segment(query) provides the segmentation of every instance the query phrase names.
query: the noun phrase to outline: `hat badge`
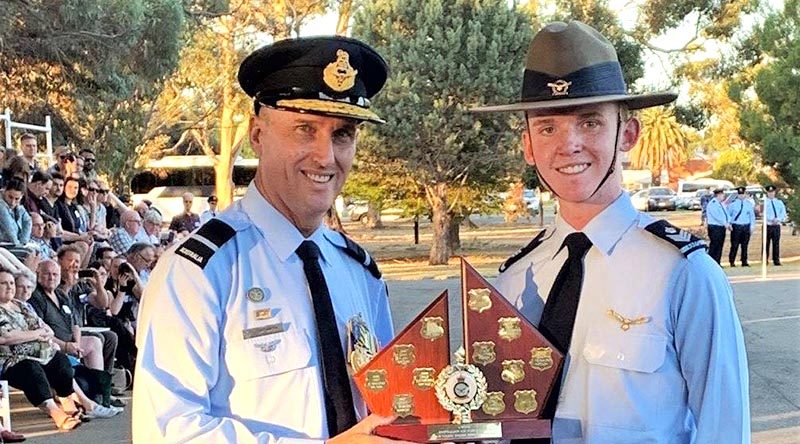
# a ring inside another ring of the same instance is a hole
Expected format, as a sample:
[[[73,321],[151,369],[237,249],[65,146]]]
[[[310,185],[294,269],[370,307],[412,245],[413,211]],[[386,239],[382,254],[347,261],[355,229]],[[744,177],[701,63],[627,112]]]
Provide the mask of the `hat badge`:
[[[551,88],[553,96],[564,96],[568,95],[568,90],[572,83],[573,82],[568,82],[562,79],[560,79],[554,82],[547,83],[547,86]]]
[[[340,92],[346,91],[354,86],[355,82],[355,78],[358,73],[349,63],[349,53],[344,50],[338,49],[336,55],[336,60],[327,65],[323,71],[323,79],[326,85],[335,91]]]

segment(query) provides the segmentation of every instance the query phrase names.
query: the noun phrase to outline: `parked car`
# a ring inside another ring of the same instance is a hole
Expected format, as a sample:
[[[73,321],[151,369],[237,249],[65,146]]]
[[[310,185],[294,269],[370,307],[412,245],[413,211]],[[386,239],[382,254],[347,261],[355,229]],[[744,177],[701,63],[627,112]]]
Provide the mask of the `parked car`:
[[[367,223],[368,211],[368,202],[363,200],[359,200],[349,203],[346,207],[346,213],[350,221],[358,221],[362,223]],[[403,211],[398,208],[384,208],[381,212],[381,219],[385,221],[397,220],[402,217]]]
[[[529,189],[525,189],[523,192],[523,200],[528,208],[532,215],[537,215],[539,210],[540,204],[540,199],[537,195],[535,190]]]
[[[702,200],[704,196],[710,194],[707,190],[699,190],[687,201],[685,209],[692,210],[702,210]]]
[[[643,190],[634,194],[631,199],[635,208],[641,211],[651,211],[664,210],[673,211],[677,209],[677,200],[676,193],[670,189],[665,187],[655,187]]]

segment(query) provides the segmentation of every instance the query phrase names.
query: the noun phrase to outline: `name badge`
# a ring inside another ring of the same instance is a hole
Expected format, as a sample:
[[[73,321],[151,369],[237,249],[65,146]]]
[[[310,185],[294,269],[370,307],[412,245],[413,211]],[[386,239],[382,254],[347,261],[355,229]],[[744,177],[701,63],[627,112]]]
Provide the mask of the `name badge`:
[[[283,323],[278,323],[265,326],[252,328],[243,330],[243,339],[247,340],[248,339],[265,336],[278,333],[284,332],[286,329]]]
[[[62,305],[62,311],[67,314],[70,315],[72,314],[72,312],[70,308],[66,305]]]

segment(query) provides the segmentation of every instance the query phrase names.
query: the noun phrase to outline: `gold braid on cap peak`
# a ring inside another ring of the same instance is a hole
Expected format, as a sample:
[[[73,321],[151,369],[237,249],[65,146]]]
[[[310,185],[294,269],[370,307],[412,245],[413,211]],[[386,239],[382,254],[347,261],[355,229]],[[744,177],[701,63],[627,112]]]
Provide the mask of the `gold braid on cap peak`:
[[[349,116],[366,120],[379,122],[383,122],[377,114],[367,109],[352,104],[341,102],[337,102],[315,99],[286,99],[276,101],[276,106],[279,107],[315,112],[328,113]]]

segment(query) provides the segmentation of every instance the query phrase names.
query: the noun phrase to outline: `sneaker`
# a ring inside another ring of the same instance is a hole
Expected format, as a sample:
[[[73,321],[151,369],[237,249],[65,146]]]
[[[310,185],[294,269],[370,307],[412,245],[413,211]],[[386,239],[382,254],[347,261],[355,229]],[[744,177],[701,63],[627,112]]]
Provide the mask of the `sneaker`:
[[[86,412],[85,416],[89,418],[101,418],[99,419],[110,418],[115,416],[121,412],[121,410],[109,407],[105,407],[99,404],[96,404],[91,411]]]

